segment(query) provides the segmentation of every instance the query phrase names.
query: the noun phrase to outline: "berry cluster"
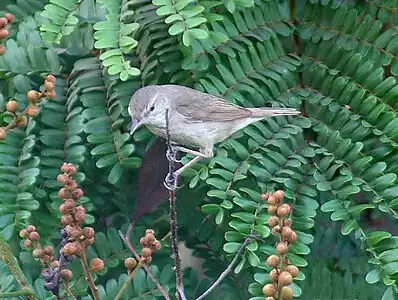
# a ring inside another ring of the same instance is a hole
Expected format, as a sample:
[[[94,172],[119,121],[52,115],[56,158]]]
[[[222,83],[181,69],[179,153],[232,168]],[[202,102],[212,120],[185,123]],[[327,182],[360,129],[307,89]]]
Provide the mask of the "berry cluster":
[[[140,239],[140,243],[143,247],[142,251],[141,252],[141,259],[144,263],[148,263],[152,261],[152,254],[154,253],[161,248],[161,244],[160,243],[156,238],[154,234],[154,230],[150,229],[146,229],[146,235]]]
[[[29,249],[33,249],[32,254],[35,259],[39,259],[42,264],[47,267],[41,272],[45,280],[44,285],[45,289],[51,291],[55,295],[59,295],[59,282],[61,278],[66,282],[69,282],[72,277],[72,271],[65,268],[65,262],[72,260],[61,252],[60,258],[57,260],[54,254],[54,248],[50,245],[43,248],[39,242],[40,236],[36,229],[33,225],[29,225],[19,233],[20,237],[24,239],[24,244],[25,248]]]
[[[8,12],[5,16],[0,18],[0,41],[3,40],[7,39],[10,35],[10,30],[9,32],[10,26],[14,21],[15,19],[15,17],[13,14],[9,13]],[[2,45],[0,45],[0,56],[3,56],[6,52],[6,50],[4,46]]]
[[[65,267],[66,263],[71,261],[77,257],[81,260],[86,277],[92,291],[97,291],[90,272],[100,273],[104,268],[104,262],[98,258],[93,258],[88,266],[85,252],[89,246],[94,243],[95,232],[93,228],[89,227],[82,228],[85,218],[85,209],[81,206],[75,205],[83,195],[83,191],[78,186],[73,177],[77,172],[76,167],[70,163],[64,163],[61,168],[62,174],[58,174],[57,181],[64,185],[59,191],[58,195],[63,201],[59,208],[62,215],[61,222],[64,228],[61,229],[61,235],[62,239],[60,243],[60,248],[58,261],[54,255],[54,250],[52,246],[41,247],[39,242],[40,236],[33,225],[29,225],[27,228],[20,231],[20,236],[25,239],[24,246],[29,249],[33,249],[33,256],[41,261],[43,265],[47,267],[42,272],[45,282],[44,286],[46,290],[51,291],[54,295],[59,296],[61,278],[66,288],[73,276],[73,272]],[[67,288],[68,294],[72,293]]]
[[[56,78],[52,75],[48,75],[45,80],[44,85],[44,92],[39,92],[35,90],[31,90],[27,93],[27,97],[30,103],[21,113],[17,114],[18,108],[19,110],[19,105],[17,101],[13,99],[9,100],[6,105],[6,109],[8,113],[12,114],[14,120],[5,127],[0,127],[0,140],[4,140],[7,136],[8,131],[13,128],[18,127],[22,127],[27,126],[28,120],[26,116],[32,117],[36,117],[39,113],[40,109],[38,105],[44,98],[54,99],[56,96],[55,89],[54,91]]]
[[[63,204],[60,205],[59,210],[62,215],[61,222],[64,227],[69,239],[68,243],[64,244],[63,251],[66,255],[79,255],[88,247],[94,243],[95,230],[91,227],[86,227],[82,228],[82,224],[84,223],[86,214],[84,206],[77,205],[78,200],[83,196],[83,191],[78,186],[76,182],[72,177],[77,171],[76,167],[70,163],[64,163],[60,170],[64,173],[58,175],[57,181],[65,186],[59,190],[58,196],[63,200]]]
[[[289,300],[293,298],[293,292],[289,285],[291,285],[294,278],[298,275],[299,271],[297,267],[291,264],[286,257],[286,253],[288,252],[290,245],[297,240],[297,233],[291,229],[292,221],[289,217],[292,209],[289,204],[283,203],[284,197],[284,193],[281,189],[271,194],[263,194],[262,199],[268,202],[268,212],[272,215],[268,220],[268,224],[272,229],[272,233],[279,236],[279,241],[276,246],[277,255],[272,255],[267,259],[267,263],[272,269],[270,273],[270,277],[273,283],[267,284],[263,287],[263,292],[267,300],[273,300],[278,299],[285,300]]]
[[[128,277],[120,289],[118,293],[113,299],[118,300],[122,299],[122,296],[129,286],[137,270],[138,270],[146,264],[152,261],[152,254],[161,248],[161,244],[156,238],[154,234],[154,230],[147,228],[145,236],[140,239],[140,243],[143,247],[140,258],[138,263],[133,257],[126,258],[124,262],[125,266],[128,271]]]
[[[24,248],[33,250],[33,256],[39,259],[45,265],[50,265],[54,260],[54,250],[52,246],[47,246],[43,249],[39,241],[40,239],[40,234],[36,230],[35,226],[29,225],[24,229],[19,232],[20,237],[24,240]]]
[[[28,100],[32,103],[30,104],[34,105],[38,103],[45,97],[52,99],[56,97],[55,87],[55,83],[56,79],[53,75],[47,75],[47,76],[44,83],[44,90],[43,92],[39,92],[35,90],[30,90],[27,94]]]

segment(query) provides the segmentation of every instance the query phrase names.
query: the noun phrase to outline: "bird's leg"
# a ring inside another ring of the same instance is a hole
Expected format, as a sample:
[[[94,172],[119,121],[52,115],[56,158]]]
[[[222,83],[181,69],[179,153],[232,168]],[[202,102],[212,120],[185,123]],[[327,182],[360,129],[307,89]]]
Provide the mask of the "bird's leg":
[[[214,156],[213,152],[211,148],[205,149],[200,149],[200,152],[179,146],[174,146],[172,151],[179,151],[184,152],[190,154],[196,155],[193,159],[186,164],[180,168],[174,171],[172,174],[168,174],[166,178],[164,183],[167,189],[171,190],[175,190],[177,187],[178,183],[178,179],[182,173],[183,172],[187,169],[192,167],[199,161],[203,158],[210,158]]]
[[[184,171],[189,168],[190,168],[195,165],[198,161],[202,159],[202,157],[201,156],[197,156],[191,160],[186,164],[184,165],[180,168],[173,172],[175,178],[178,178],[181,174]]]
[[[209,158],[213,156],[213,155],[212,151],[209,150],[201,152],[193,150],[180,146],[176,146],[173,148],[177,151],[184,152],[188,154],[191,154],[202,157],[203,158]]]
[[[183,172],[187,169],[193,167],[198,161],[202,159],[202,157],[201,156],[197,156],[193,158],[193,159],[183,166],[175,171],[171,174],[170,173],[166,176],[165,181],[164,183],[167,189],[172,190],[176,190],[176,189],[178,186],[178,180],[182,172]]]
[[[203,158],[210,158],[214,156],[213,153],[212,149],[208,149],[202,150],[201,148],[199,152],[181,147],[179,151],[186,151],[186,153],[193,154],[197,154],[197,156],[195,157],[186,164],[180,168],[173,172],[174,178],[176,178],[175,184],[175,188],[178,179],[181,174],[186,170],[190,168],[191,168]]]
[[[181,160],[177,160],[177,156],[178,152],[182,152],[206,158],[212,157],[213,155],[212,151],[201,152],[193,150],[180,146],[173,144],[170,146],[171,150],[168,148],[166,152],[166,157],[168,161],[177,162],[181,162]]]
[[[200,152],[178,146],[177,149],[180,151],[185,152],[189,154],[193,154],[197,156],[194,158],[186,164],[174,172],[175,177],[178,178],[178,176],[180,176],[182,172],[189,168],[190,168],[196,164],[200,159],[205,158],[210,158],[214,156],[213,152],[211,148],[201,149],[200,148]]]
[[[202,158],[201,156],[197,156],[194,158],[186,164],[172,173],[167,175],[164,182],[165,187],[170,190],[176,190],[178,186],[178,180],[182,172],[196,164]]]

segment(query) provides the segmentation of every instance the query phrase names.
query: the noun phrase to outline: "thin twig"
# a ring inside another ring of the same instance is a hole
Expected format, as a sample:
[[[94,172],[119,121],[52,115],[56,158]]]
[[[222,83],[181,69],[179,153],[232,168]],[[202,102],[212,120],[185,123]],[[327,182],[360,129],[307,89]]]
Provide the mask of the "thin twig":
[[[244,250],[248,244],[250,244],[254,239],[258,239],[256,235],[249,235],[245,240],[238,250],[235,256],[228,266],[221,274],[218,278],[202,295],[195,299],[197,300],[201,300],[203,299],[211,293],[228,275],[232,270],[237,261]]]
[[[165,289],[156,278],[150,270],[148,266],[145,264],[142,266],[147,273],[150,277],[155,285],[159,290],[162,294],[166,300],[170,300],[170,298],[166,290]],[[126,239],[124,235],[119,230],[119,234],[122,239],[127,247],[133,252],[136,252],[133,246],[130,241]]]
[[[182,300],[186,300],[184,289],[183,280],[183,275],[181,265],[181,259],[179,254],[178,245],[178,227],[177,223],[176,200],[176,193],[175,188],[178,182],[178,178],[174,175],[175,163],[177,157],[172,157],[173,155],[176,156],[176,154],[173,150],[171,145],[171,141],[169,129],[169,111],[170,110],[166,109],[165,117],[166,123],[166,129],[167,143],[168,151],[170,155],[167,156],[169,163],[169,171],[165,180],[168,181],[169,198],[170,206],[170,225],[171,231],[172,251],[174,259],[175,268],[176,276],[176,287],[177,291],[176,293],[177,299]]]
[[[19,266],[17,258],[13,255],[11,246],[4,239],[0,238],[0,258],[8,267],[13,276],[21,288],[21,295],[23,292],[26,296],[26,299],[39,299],[39,296],[34,292],[32,287],[29,283],[27,279]]]
[[[32,291],[28,289],[24,288],[22,290],[11,292],[6,292],[0,293],[0,299],[7,298],[12,298],[16,297],[27,296],[27,297],[32,295]]]
[[[89,266],[87,260],[86,254],[84,250],[81,252],[81,256],[80,258],[85,276],[91,290],[94,300],[100,300],[98,289],[95,284],[91,274]]]
[[[140,256],[133,245],[131,244],[130,239],[131,234],[135,225],[135,222],[132,221],[129,225],[128,229],[124,237],[123,236],[121,232],[119,230],[119,234],[124,241],[127,246],[129,247],[130,251],[134,254],[135,258],[139,261],[140,260]]]
[[[68,295],[72,300],[77,300],[77,299],[73,294],[69,286],[69,283],[64,281],[62,281],[62,286],[63,284],[64,289]]]
[[[125,291],[129,286],[133,278],[137,271],[138,270],[144,265],[143,260],[140,260],[137,265],[132,272],[131,272],[116,296],[115,296],[114,300],[119,300],[122,296]]]

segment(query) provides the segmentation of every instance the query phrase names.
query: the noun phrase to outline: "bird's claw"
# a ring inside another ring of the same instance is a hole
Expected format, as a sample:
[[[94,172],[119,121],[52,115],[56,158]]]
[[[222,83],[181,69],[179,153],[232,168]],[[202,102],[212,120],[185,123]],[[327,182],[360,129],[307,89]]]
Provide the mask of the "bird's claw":
[[[167,149],[166,154],[166,156],[167,160],[175,163],[179,163],[182,161],[177,159],[178,150],[177,150],[173,147],[171,145],[171,147]]]
[[[178,180],[179,174],[176,172],[171,173],[173,174],[168,173],[164,181],[164,186],[169,190],[176,190],[178,187]]]

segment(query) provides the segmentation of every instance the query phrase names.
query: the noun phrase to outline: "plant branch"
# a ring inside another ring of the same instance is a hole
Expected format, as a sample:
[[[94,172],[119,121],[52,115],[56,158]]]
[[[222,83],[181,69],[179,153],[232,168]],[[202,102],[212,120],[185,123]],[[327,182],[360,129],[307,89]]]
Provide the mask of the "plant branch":
[[[236,253],[235,257],[233,259],[227,267],[220,275],[216,281],[202,294],[202,295],[195,299],[197,300],[201,300],[203,299],[211,293],[217,286],[221,284],[221,283],[228,275],[232,270],[242,253],[248,244],[250,244],[253,240],[258,238],[256,235],[252,234],[247,237]]]
[[[84,249],[81,253],[81,257],[80,258],[82,265],[85,277],[90,287],[94,300],[100,300],[99,294],[98,293],[98,289],[95,284],[91,274],[90,269],[88,265],[86,254]]]
[[[31,290],[24,288],[21,290],[12,292],[8,292],[0,293],[0,299],[5,298],[10,298],[15,297],[26,296],[28,297],[33,295]]]
[[[64,281],[62,281],[62,284],[64,289],[68,295],[72,300],[77,300],[75,296],[73,294],[71,290],[70,291],[69,283],[68,283]]]
[[[152,273],[149,268],[145,263],[142,267],[147,273],[150,277],[156,286],[162,294],[166,300],[170,300],[170,298],[168,294],[164,288]],[[126,239],[124,235],[119,230],[119,234],[122,239],[127,247],[129,248],[129,250],[136,253],[136,252],[133,246],[130,241]]]
[[[178,300],[186,300],[184,289],[183,280],[183,275],[181,265],[181,259],[179,254],[178,245],[178,226],[177,222],[176,201],[176,194],[175,190],[178,182],[178,178],[174,173],[176,157],[176,152],[172,150],[169,128],[169,111],[170,110],[166,109],[165,117],[166,121],[166,129],[167,141],[168,153],[171,155],[166,155],[169,162],[169,171],[166,178],[166,186],[169,191],[170,213],[170,225],[171,231],[172,251],[174,260],[176,276],[176,287],[177,291],[176,295]]]
[[[143,259],[140,259],[136,267],[135,267],[133,271],[131,271],[128,277],[122,286],[118,293],[114,299],[115,300],[119,300],[122,296],[125,291],[128,287],[137,271],[138,270],[143,266],[144,266]]]
[[[27,299],[39,299],[38,295],[35,294],[32,287],[29,284],[27,279],[20,268],[17,260],[13,254],[12,255],[12,250],[9,244],[4,240],[0,237],[0,258],[8,267],[15,279],[21,287],[21,291],[20,292],[24,291]]]

